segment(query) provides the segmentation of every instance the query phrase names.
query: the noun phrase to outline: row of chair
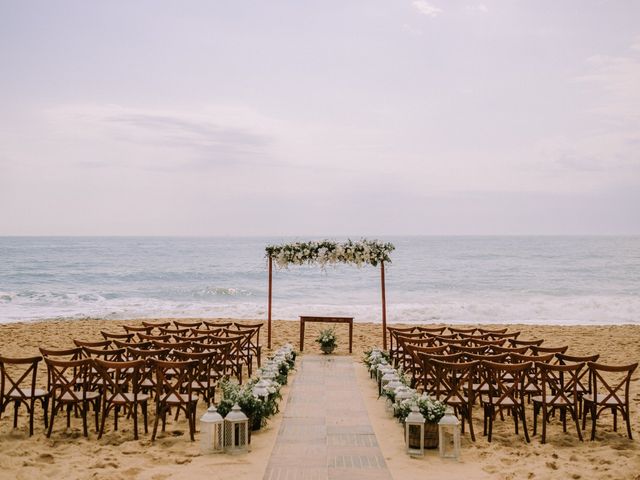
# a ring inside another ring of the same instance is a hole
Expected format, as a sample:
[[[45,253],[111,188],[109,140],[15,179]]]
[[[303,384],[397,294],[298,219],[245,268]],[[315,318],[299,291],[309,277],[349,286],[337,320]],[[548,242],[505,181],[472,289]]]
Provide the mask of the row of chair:
[[[180,320],[175,327],[188,329],[191,334],[181,335],[172,332],[169,338],[154,340],[141,338],[140,335],[162,335],[170,325],[143,323],[142,327],[125,326],[125,334],[102,332],[103,341],[74,340],[76,347],[64,349],[40,348],[41,356],[14,358],[0,355],[1,384],[0,393],[0,417],[10,404],[14,404],[14,429],[17,425],[19,408],[24,405],[29,416],[29,434],[33,435],[35,406],[39,403],[44,411],[44,422],[48,437],[51,434],[56,416],[66,409],[68,428],[72,412],[82,417],[84,435],[88,436],[87,417],[89,409],[93,407],[98,438],[102,437],[108,416],[114,414],[114,430],[118,429],[118,418],[121,414],[133,419],[134,437],[138,439],[138,409],[143,414],[145,434],[148,430],[148,405],[153,398],[155,405],[155,418],[152,439],[155,439],[160,419],[164,432],[168,410],[175,409],[177,419],[180,411],[184,412],[189,424],[190,438],[194,440],[196,407],[199,396],[207,403],[215,402],[215,386],[224,377],[235,376],[242,382],[242,364],[260,356],[259,334],[260,324],[230,329],[231,325],[209,325],[207,339],[192,334],[194,329],[200,329],[201,325],[181,325]],[[44,359],[47,369],[47,388],[36,388],[38,365]],[[233,335],[242,330],[243,335]]]
[[[468,422],[471,436],[475,442],[471,412],[476,403],[484,409],[484,433],[491,442],[493,420],[505,410],[513,415],[515,430],[518,434],[518,422],[522,421],[525,437],[529,442],[525,416],[525,402],[532,402],[534,411],[534,435],[537,431],[538,414],[542,411],[543,423],[542,442],[546,440],[546,425],[549,411],[560,410],[564,432],[568,413],[573,420],[582,441],[579,421],[582,417],[582,430],[586,427],[587,415],[592,419],[591,438],[595,440],[596,420],[603,411],[610,410],[614,416],[614,430],[617,430],[617,415],[619,411],[626,422],[628,437],[632,438],[629,408],[630,403],[629,388],[632,374],[638,364],[611,366],[598,363],[599,355],[580,356],[567,354],[568,346],[543,346],[544,340],[517,340],[521,332],[493,331],[450,328],[451,335],[444,335],[441,326],[431,332],[431,327],[412,327],[412,331],[392,328],[389,335],[394,341],[394,347],[389,353],[396,366],[401,366],[411,374],[413,386],[420,388],[454,407],[463,419],[462,428]]]

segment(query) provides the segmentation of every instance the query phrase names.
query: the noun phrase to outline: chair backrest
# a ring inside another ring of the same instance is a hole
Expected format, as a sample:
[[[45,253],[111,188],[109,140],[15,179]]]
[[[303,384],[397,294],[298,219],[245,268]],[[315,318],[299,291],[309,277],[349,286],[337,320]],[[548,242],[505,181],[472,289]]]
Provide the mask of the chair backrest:
[[[229,328],[232,326],[233,322],[228,321],[230,322],[210,321],[204,320],[203,323],[207,328],[212,329]]]
[[[437,398],[447,404],[473,404],[474,400],[474,396],[472,387],[476,369],[478,368],[479,362],[477,361],[455,363],[438,361],[434,359],[427,360],[432,366],[432,370],[434,377],[434,388]]]
[[[78,347],[87,347],[94,348],[109,349],[111,345],[112,341],[111,340],[93,341],[87,341],[83,340],[73,339],[74,344]]]
[[[122,348],[127,349],[130,347],[141,349],[147,349],[152,347],[153,345],[151,341],[135,342],[134,341],[130,342],[124,342],[117,340],[113,340],[113,344],[118,349]]]
[[[192,348],[191,341],[177,342],[167,342],[153,341],[153,346],[154,344],[155,349],[166,349],[170,352],[167,358],[173,358],[173,352],[178,351],[188,351]]]
[[[533,355],[539,355],[549,353],[553,353],[555,354],[559,353],[563,354],[569,349],[568,345],[555,347],[549,346],[537,346],[533,345],[529,347]]]
[[[522,346],[540,346],[544,341],[544,339],[528,340],[520,340],[512,338],[507,339],[511,345],[511,346],[515,347]]]
[[[175,357],[177,361],[196,361],[197,364],[194,370],[192,382],[194,387],[198,387],[202,391],[208,392],[211,387],[211,370],[216,359],[216,351],[190,352],[185,352],[175,351]]]
[[[84,352],[82,347],[78,347],[61,349],[55,349],[43,347],[39,347],[39,351],[43,357],[59,357],[73,360],[85,357],[84,356]]]
[[[121,348],[109,350],[105,350],[97,349],[89,347],[82,347],[86,357],[93,358],[100,358],[104,360],[111,361],[123,361],[126,351],[124,348]]]
[[[136,334],[132,332],[130,333],[115,333],[103,331],[99,331],[105,340],[119,340],[127,342],[131,341],[135,335]]]
[[[186,328],[191,329],[196,328],[200,328],[204,322],[200,321],[196,321],[178,320],[174,320],[173,322],[174,326],[178,329],[182,329]]]
[[[529,350],[529,346],[513,347],[508,347],[496,345],[489,346],[490,351],[495,354],[506,353],[514,353],[523,355]]]
[[[41,356],[20,357],[22,358],[0,356],[0,407],[4,407],[5,398],[13,396],[13,400],[27,401],[29,397],[26,393],[27,385],[30,393],[35,391],[37,374],[38,363],[42,360]]]
[[[592,362],[587,363],[592,380],[594,394],[593,395],[599,404],[612,403],[617,403],[620,405],[629,405],[630,399],[629,391],[632,374],[638,366],[638,363],[616,366],[601,364]]]
[[[193,390],[192,385],[194,377],[194,373],[198,365],[198,360],[180,361],[167,361],[152,359],[156,375],[156,402],[159,403],[165,402],[170,397],[182,403],[186,403],[191,399]]]
[[[137,334],[140,341],[148,341],[153,342],[155,341],[168,342],[172,339],[172,335],[164,335],[144,334],[140,332]]]
[[[503,346],[507,339],[488,339],[476,337],[471,337],[467,339],[469,345],[482,346],[487,346],[485,347],[494,346]]]
[[[153,329],[153,327],[147,326],[141,325],[143,326],[132,326],[124,325],[123,328],[127,333],[135,333],[133,334],[139,333],[150,334]]]
[[[477,328],[475,327],[470,328],[454,327],[449,326],[447,328],[451,333],[460,334],[472,335],[477,332]]]
[[[488,379],[487,384],[490,393],[487,397],[489,404],[496,406],[509,405],[522,405],[526,374],[533,368],[533,362],[527,362],[514,364],[508,363],[498,363],[485,360],[481,362]]]
[[[58,358],[50,357],[45,357],[45,360],[51,380],[50,390],[51,396],[55,399],[75,403],[85,401],[89,385],[92,360],[88,358],[84,358],[75,360],[62,360]]]
[[[454,345],[449,346],[449,350],[453,353],[461,352],[464,353],[485,354],[488,349],[488,346],[480,345],[481,346],[463,345]]]
[[[141,321],[142,325],[146,327],[150,327],[152,329],[158,329],[168,327],[170,324],[170,322],[153,322]]]
[[[496,329],[490,329],[478,327],[477,330],[479,333],[484,335],[487,334],[503,334],[507,333],[508,328]]]
[[[484,336],[491,339],[501,339],[514,340],[516,339],[520,336],[521,332],[519,331],[514,331],[516,332],[512,332],[496,333],[494,332],[484,333]]]
[[[540,373],[540,380],[543,403],[563,403],[576,406],[579,400],[579,389],[580,379],[583,372],[587,372],[584,362],[563,365],[542,363],[537,363],[536,367]]]
[[[126,393],[133,394],[135,402],[140,391],[141,370],[145,367],[145,360],[119,361],[107,361],[97,358],[92,360],[93,365],[102,381],[103,395],[105,395],[103,400],[109,403],[114,400],[126,400]]]
[[[167,335],[183,337],[187,337],[190,333],[190,328],[177,328],[165,327],[161,327],[159,332],[163,335]]]
[[[447,327],[445,326],[423,326],[417,325],[419,326],[414,327],[416,331],[424,333],[430,333],[436,335],[442,335],[444,331],[445,331]]]

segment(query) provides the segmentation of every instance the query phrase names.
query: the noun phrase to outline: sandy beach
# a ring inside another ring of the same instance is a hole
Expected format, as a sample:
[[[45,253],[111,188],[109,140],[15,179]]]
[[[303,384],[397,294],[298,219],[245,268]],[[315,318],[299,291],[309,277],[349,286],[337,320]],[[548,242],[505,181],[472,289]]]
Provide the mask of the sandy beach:
[[[79,421],[72,422],[72,430],[65,431],[63,422],[57,423],[50,440],[45,437],[41,409],[37,410],[34,437],[29,437],[25,410],[21,409],[18,430],[12,428],[12,408],[8,408],[0,421],[0,479],[66,478],[131,479],[231,478],[247,479],[262,478],[278,431],[281,414],[271,419],[268,426],[252,436],[252,451],[246,456],[200,456],[198,442],[189,442],[186,421],[168,422],[167,432],[152,443],[149,435],[142,434],[139,441],[133,440],[131,422],[123,420],[117,433],[108,422],[105,437],[98,441],[92,430],[88,439],[82,437]],[[360,387],[368,412],[386,461],[394,478],[401,479],[425,478],[426,471],[441,478],[459,479],[640,479],[640,451],[637,438],[629,441],[622,426],[614,433],[611,415],[604,414],[599,421],[597,440],[580,442],[570,427],[565,435],[557,420],[550,425],[546,444],[542,446],[538,435],[527,445],[522,436],[515,436],[511,420],[497,421],[491,445],[480,434],[474,444],[467,435],[463,438],[462,459],[459,463],[443,462],[433,450],[421,459],[411,459],[405,455],[401,425],[388,416],[372,382],[360,362],[362,351],[374,345],[382,345],[380,324],[356,323],[354,329],[354,357]],[[544,338],[549,346],[570,345],[569,353],[582,354],[600,353],[602,364],[626,364],[640,360],[640,326],[538,326],[510,324],[510,330],[519,330],[523,339]],[[99,339],[101,330],[119,332],[122,325],[137,325],[139,320],[123,321],[89,319],[85,320],[56,320],[0,325],[0,353],[9,356],[25,356],[38,353],[38,346],[57,348],[71,346],[73,339]],[[280,320],[273,323],[273,348],[290,341],[298,350],[298,322]],[[640,435],[640,372],[635,371],[631,383],[633,437]],[[319,353],[313,340],[320,325],[307,325],[305,352]],[[336,355],[348,355],[346,325],[335,328],[340,339]],[[481,412],[475,411],[476,432],[481,432],[482,423]],[[46,385],[46,367],[39,369],[39,385]],[[288,388],[283,389],[282,411],[286,404]],[[266,327],[261,333],[261,343],[266,347]],[[200,402],[198,416],[204,412],[206,406]]]

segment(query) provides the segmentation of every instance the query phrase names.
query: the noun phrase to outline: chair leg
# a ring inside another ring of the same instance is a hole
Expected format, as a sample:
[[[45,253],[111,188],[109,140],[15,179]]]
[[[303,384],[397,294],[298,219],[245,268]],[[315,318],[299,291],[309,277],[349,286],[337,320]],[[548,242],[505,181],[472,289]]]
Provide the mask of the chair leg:
[[[468,418],[469,426],[469,430],[472,441],[474,442],[476,441],[473,424],[472,409],[471,407],[470,407],[466,409],[466,414]]]
[[[100,426],[98,436],[98,440],[101,439],[103,434],[106,420],[107,416],[106,405],[106,400],[102,405],[102,412]]]
[[[537,432],[537,421],[539,413],[540,407],[539,403],[534,402],[533,409],[533,436],[536,436]]]
[[[15,400],[17,401],[14,401],[14,413],[13,428],[15,429],[17,428],[18,416],[19,401]]]
[[[561,407],[561,418],[563,426],[563,432],[565,433],[567,432],[566,421],[566,407]]]
[[[56,407],[55,402],[52,398],[51,405],[52,410],[51,412],[51,416],[49,420],[49,424],[47,432],[47,438],[50,438],[52,432],[56,411]]]
[[[152,439],[150,440],[154,441],[156,437],[156,434],[160,417],[162,414],[162,408],[160,405],[156,404],[156,415],[154,421],[154,425],[152,435]]]
[[[591,441],[595,440],[596,429],[596,425],[597,405],[594,403],[592,403],[591,406],[592,427],[591,434]]]
[[[29,414],[29,435],[32,436],[33,434],[33,430],[35,403],[35,397],[31,397],[30,401]]]
[[[545,406],[544,404],[542,408],[543,409],[542,418],[542,431],[541,442],[542,444],[546,443],[546,428],[548,419],[547,414],[548,416],[546,404]],[[534,425],[534,435],[535,433],[535,423]]]
[[[138,441],[138,419],[137,412],[138,408],[137,407],[137,403],[135,403],[130,407],[133,409],[133,413],[134,433],[134,439]]]
[[[45,430],[48,426],[48,411],[49,399],[48,397],[44,397],[40,400],[42,401],[42,406],[44,413],[44,422]]]
[[[614,432],[617,432],[617,408],[613,407],[612,410],[614,421],[613,423],[614,427]]]
[[[88,407],[87,402],[85,401],[82,406],[82,413],[83,429],[83,433],[84,437],[88,437],[87,415]]]
[[[629,407],[627,404],[623,413],[624,414],[624,418],[626,421],[627,432],[629,439],[633,440],[630,422],[630,414]]]
[[[144,423],[144,430],[145,434],[148,434],[148,422],[147,407],[147,403],[146,401],[142,404],[142,408]]]
[[[514,411],[514,415],[521,415],[522,420],[523,432],[527,443],[530,443],[530,439],[526,422],[525,408],[525,404],[521,404],[520,407],[515,410]]]
[[[581,440],[582,443],[583,439],[578,419],[578,416],[577,407],[571,407],[570,412],[574,421],[578,435],[580,442]]]

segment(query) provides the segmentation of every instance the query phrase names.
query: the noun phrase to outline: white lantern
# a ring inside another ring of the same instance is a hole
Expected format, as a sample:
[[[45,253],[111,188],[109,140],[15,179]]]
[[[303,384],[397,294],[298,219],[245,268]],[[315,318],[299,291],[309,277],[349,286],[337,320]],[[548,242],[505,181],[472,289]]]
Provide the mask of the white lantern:
[[[381,395],[384,389],[389,382],[393,380],[398,380],[399,378],[394,368],[391,370],[387,370],[387,374],[386,372],[381,378],[379,384],[379,395]]]
[[[439,453],[441,458],[450,458],[459,459],[460,453],[460,423],[458,419],[454,414],[453,408],[447,407],[444,415],[438,423],[439,441]]]
[[[260,379],[254,386],[252,390],[252,394],[257,398],[264,400],[269,396],[268,388],[270,385],[264,380]]]
[[[405,440],[407,453],[411,456],[424,456],[424,444],[425,422],[425,418],[419,411],[418,407],[414,405],[411,409],[411,411],[405,420]]]
[[[249,420],[236,403],[224,419],[224,444],[225,452],[232,454],[239,454],[248,452],[249,434]]]
[[[200,433],[201,437],[200,442],[201,453],[206,455],[209,454],[222,453],[224,450],[224,444],[223,425],[224,421],[222,417],[217,411],[215,406],[211,405],[206,412],[200,419]]]
[[[394,410],[393,412],[395,416],[396,411],[396,407],[400,405],[403,401],[411,399],[415,396],[415,391],[412,389],[403,385],[404,386],[398,387],[395,391],[395,399]]]

